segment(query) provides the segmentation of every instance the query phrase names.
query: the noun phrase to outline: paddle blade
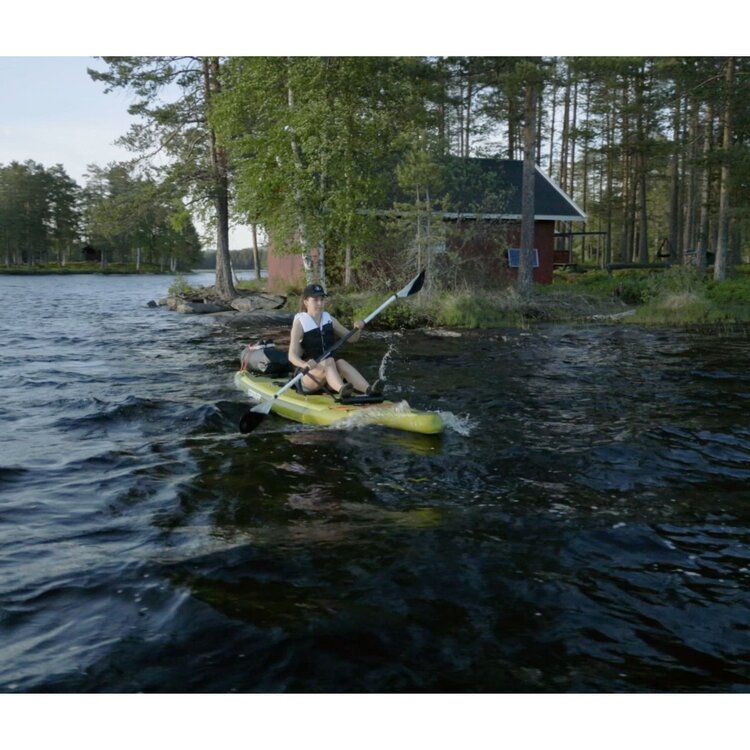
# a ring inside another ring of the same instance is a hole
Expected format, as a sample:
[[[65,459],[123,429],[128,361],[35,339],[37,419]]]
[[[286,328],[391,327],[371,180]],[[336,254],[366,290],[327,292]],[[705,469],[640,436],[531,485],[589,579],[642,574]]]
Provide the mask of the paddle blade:
[[[274,400],[273,398],[269,398],[261,401],[251,409],[251,412],[256,413],[263,415],[267,415],[271,412]]]
[[[423,286],[425,278],[425,270],[423,269],[408,285],[397,294],[400,299],[415,294],[421,290]]]
[[[264,400],[260,402],[250,410],[246,412],[240,421],[240,431],[244,434],[248,433],[257,428],[264,419],[270,412],[274,401],[272,400]]]
[[[239,426],[241,433],[246,434],[256,429],[265,418],[265,414],[249,410],[251,411],[246,412],[240,421]]]

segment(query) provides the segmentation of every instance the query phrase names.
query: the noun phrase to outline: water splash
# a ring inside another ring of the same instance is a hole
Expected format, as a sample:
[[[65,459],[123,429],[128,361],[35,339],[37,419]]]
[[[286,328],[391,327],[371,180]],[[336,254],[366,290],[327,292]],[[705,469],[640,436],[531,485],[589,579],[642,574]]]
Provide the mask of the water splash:
[[[383,356],[380,363],[378,371],[378,378],[384,381],[387,380],[386,374],[386,370],[389,363],[393,355],[396,350],[396,346],[394,343],[390,343],[387,350]]]
[[[377,421],[377,419],[391,413],[407,414],[412,411],[411,407],[407,401],[403,400],[399,402],[384,402],[382,406],[370,406],[365,409],[358,410],[351,415],[332,424],[330,428],[337,429],[352,429],[364,426],[370,426]]]
[[[458,415],[451,412],[441,411],[437,412],[443,421],[446,430],[450,430],[464,437],[470,436],[476,426],[476,422],[467,415]]]

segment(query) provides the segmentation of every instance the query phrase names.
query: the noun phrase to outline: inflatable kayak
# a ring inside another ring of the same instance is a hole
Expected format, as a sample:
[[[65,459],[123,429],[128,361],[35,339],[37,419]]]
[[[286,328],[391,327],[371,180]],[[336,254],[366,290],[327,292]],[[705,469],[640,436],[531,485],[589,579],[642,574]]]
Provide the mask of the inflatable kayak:
[[[374,424],[396,429],[425,434],[437,434],[443,431],[443,422],[438,413],[414,410],[405,401],[398,403],[366,397],[354,398],[345,402],[339,402],[330,394],[304,395],[291,388],[272,401],[272,411],[286,418],[305,424],[328,426],[338,423],[358,425]],[[270,377],[246,370],[235,373],[235,384],[256,402],[272,399],[274,394],[288,381],[277,377]]]

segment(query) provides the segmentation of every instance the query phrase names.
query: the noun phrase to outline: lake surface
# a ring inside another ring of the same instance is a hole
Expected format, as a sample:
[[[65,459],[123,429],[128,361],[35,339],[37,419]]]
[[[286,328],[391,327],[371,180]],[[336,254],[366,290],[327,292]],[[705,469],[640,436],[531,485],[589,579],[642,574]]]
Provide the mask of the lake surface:
[[[284,331],[235,324],[228,316],[183,316],[145,304],[166,294],[171,277],[93,276],[0,277],[0,692],[747,692],[750,682],[750,352],[746,334],[716,335],[629,327],[548,326],[437,338],[424,332],[373,332],[346,353],[369,376],[384,367],[388,397],[443,413],[448,430],[440,437],[406,435],[376,427],[333,429],[305,427],[271,416],[251,435],[240,435],[237,424],[249,404],[231,381],[242,345],[263,335],[282,336]]]

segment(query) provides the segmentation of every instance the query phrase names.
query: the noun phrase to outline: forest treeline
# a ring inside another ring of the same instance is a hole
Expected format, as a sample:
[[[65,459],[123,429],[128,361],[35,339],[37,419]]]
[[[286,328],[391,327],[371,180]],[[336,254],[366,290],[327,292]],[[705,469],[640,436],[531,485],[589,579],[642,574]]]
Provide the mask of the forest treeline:
[[[715,258],[713,276],[720,281],[746,252],[748,232],[750,101],[748,86],[750,58],[634,57],[495,57],[229,57],[105,57],[106,71],[88,71],[108,91],[123,87],[132,93],[134,124],[121,141],[133,151],[134,161],[102,171],[119,170],[118,178],[137,186],[139,212],[125,209],[129,219],[141,214],[153,231],[124,240],[143,247],[191,225],[182,211],[197,212],[217,228],[217,290],[227,296],[234,294],[228,246],[229,220],[262,229],[278,247],[302,253],[308,274],[347,283],[373,280],[374,247],[393,247],[382,239],[390,230],[407,238],[400,251],[404,265],[429,256],[435,212],[451,204],[451,187],[443,167],[446,157],[487,156],[520,160],[529,154],[587,213],[587,225],[571,227],[569,240],[578,259],[592,263],[645,262],[657,258],[679,262],[688,254],[704,267],[707,251]],[[122,224],[113,209],[97,228],[97,237],[110,241]],[[398,226],[385,226],[375,210],[392,206],[396,193],[400,202]],[[68,236],[47,220],[48,247],[59,254]],[[157,215],[147,219],[143,197],[152,188],[159,197]],[[16,253],[37,245],[30,236]],[[320,264],[311,267],[313,248]],[[91,208],[79,213],[88,220]]]
[[[162,270],[188,270],[201,259],[200,241],[191,217],[180,196],[168,184],[146,176],[138,176],[126,165],[113,164],[105,168],[89,165],[85,186],[78,185],[59,164],[49,168],[30,160],[0,167],[0,258],[6,267],[28,267],[56,265],[65,268],[95,256],[104,269],[111,263]]]

